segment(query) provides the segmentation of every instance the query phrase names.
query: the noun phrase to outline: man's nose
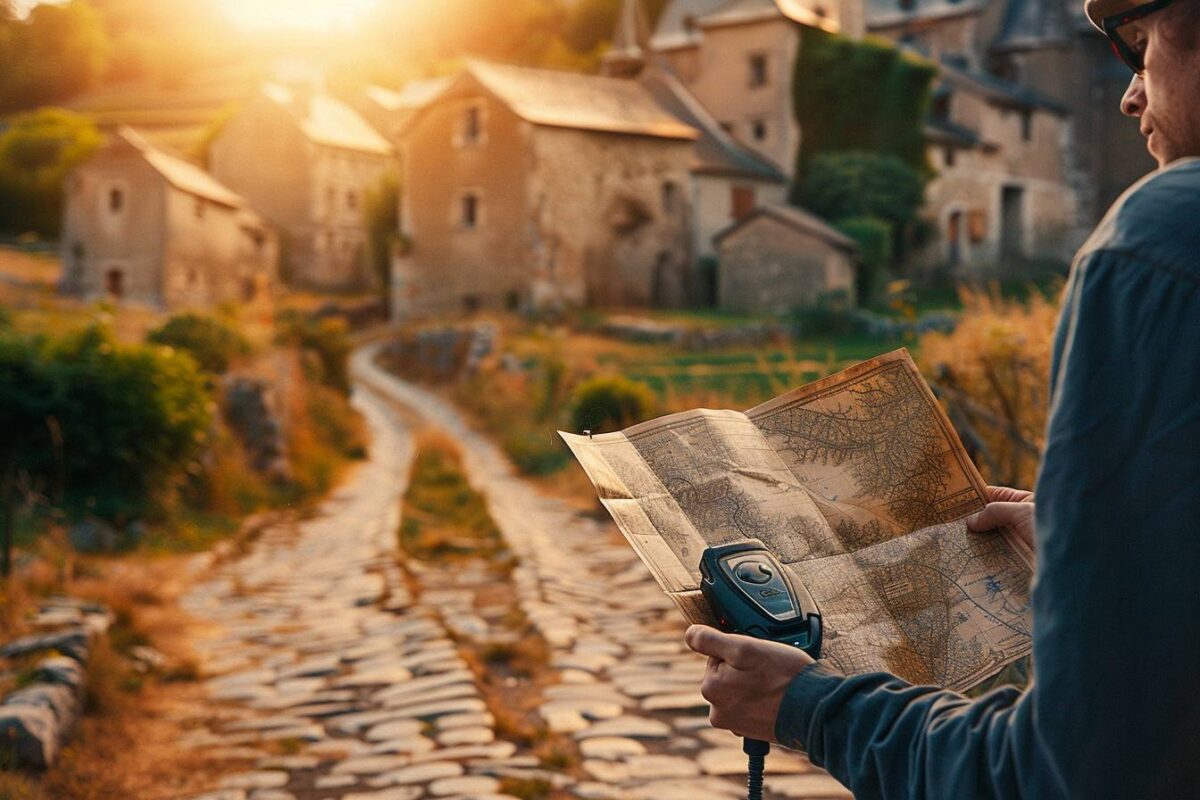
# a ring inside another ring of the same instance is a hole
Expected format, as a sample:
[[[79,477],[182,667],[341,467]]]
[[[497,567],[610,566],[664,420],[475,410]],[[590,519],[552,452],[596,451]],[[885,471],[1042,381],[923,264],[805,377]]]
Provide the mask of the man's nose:
[[[1144,82],[1142,76],[1136,74],[1131,81],[1129,86],[1122,99],[1120,107],[1123,113],[1132,117],[1141,117],[1146,107],[1146,99]]]

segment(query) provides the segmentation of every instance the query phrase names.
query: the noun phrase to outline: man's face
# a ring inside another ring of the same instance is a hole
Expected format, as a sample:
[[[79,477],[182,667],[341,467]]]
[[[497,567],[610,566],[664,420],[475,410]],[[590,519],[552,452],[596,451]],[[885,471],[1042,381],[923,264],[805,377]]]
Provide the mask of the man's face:
[[[1145,56],[1145,72],[1133,79],[1121,104],[1122,112],[1141,119],[1141,128],[1151,154],[1162,167],[1182,157],[1200,156],[1200,11],[1193,0],[1185,0],[1122,28],[1122,36]]]

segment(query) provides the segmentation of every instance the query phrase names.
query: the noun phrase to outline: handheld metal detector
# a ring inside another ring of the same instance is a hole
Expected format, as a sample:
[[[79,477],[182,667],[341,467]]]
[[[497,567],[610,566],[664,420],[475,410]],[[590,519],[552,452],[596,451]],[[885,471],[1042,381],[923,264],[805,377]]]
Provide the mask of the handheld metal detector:
[[[757,539],[738,543],[711,547],[704,552],[700,565],[702,591],[721,629],[727,632],[778,642],[799,648],[815,659],[820,655],[822,628],[819,610],[808,591],[794,580],[774,555]],[[748,757],[748,800],[762,800],[764,760],[770,749],[769,743],[746,738],[743,748]]]

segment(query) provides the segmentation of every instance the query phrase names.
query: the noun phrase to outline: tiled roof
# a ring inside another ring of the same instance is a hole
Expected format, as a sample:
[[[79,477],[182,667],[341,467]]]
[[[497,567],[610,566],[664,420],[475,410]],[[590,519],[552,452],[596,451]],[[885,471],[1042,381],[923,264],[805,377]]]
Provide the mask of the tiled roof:
[[[742,23],[785,16],[799,23],[836,31],[836,20],[827,18],[820,13],[825,4],[811,0],[671,0],[664,11],[651,42],[654,50],[665,50],[696,45],[699,41],[699,28]]]
[[[959,66],[943,62],[940,66],[940,78],[943,83],[953,88],[973,92],[997,104],[1024,109],[1040,109],[1067,116],[1069,110],[1065,106],[1042,94],[1026,87],[1006,81],[985,73],[970,71]]]
[[[263,89],[263,93],[274,102],[291,113],[296,119],[304,135],[313,142],[329,146],[387,156],[393,152],[391,146],[369,123],[347,105],[321,92],[313,92],[303,97],[294,90],[278,84],[268,84]]]
[[[966,149],[972,149],[984,144],[978,133],[963,125],[947,120],[932,118],[927,121],[924,130],[926,141],[938,144],[943,144],[955,146]]]
[[[787,179],[779,168],[760,155],[738,142],[724,130],[707,109],[671,74],[664,69],[651,66],[638,79],[662,107],[681,120],[696,129],[700,134],[696,144],[693,171],[708,174],[738,176],[763,181],[782,183]]]
[[[196,165],[154,147],[134,130],[123,125],[117,132],[119,140],[139,151],[147,163],[174,187],[183,192],[232,208],[245,208],[246,201]]]
[[[993,46],[997,50],[1013,50],[1067,41],[1071,30],[1071,12],[1067,6],[1068,0],[1009,0],[1001,32]],[[1083,5],[1077,2],[1070,2],[1075,11]]]
[[[698,132],[661,108],[647,90],[634,81],[564,72],[492,64],[472,60],[465,71],[521,118],[537,125],[686,140],[696,140]]]
[[[723,5],[699,19],[699,26],[704,27],[737,24],[765,19],[777,18],[781,16],[789,18],[798,23],[824,28],[833,31],[837,29],[836,18],[827,18],[819,9],[823,9],[822,4],[811,0],[728,0]]]
[[[813,213],[792,205],[769,204],[758,207],[747,216],[716,234],[713,241],[719,242],[741,229],[756,219],[766,217],[793,229],[810,235],[830,245],[851,253],[858,253],[861,249],[856,242]]]
[[[694,23],[699,18],[719,9],[728,0],[670,0],[663,12],[651,41],[652,47],[657,50],[678,48],[698,44],[700,35]]]
[[[376,86],[370,86],[365,91],[369,99],[382,108],[389,111],[402,111],[419,109],[436,99],[453,81],[452,75],[437,78],[409,80],[399,91],[395,91]]]
[[[909,9],[902,8],[899,0],[865,0],[866,24],[868,29],[893,27],[909,22],[955,17],[980,12],[987,4],[987,0],[913,0]]]

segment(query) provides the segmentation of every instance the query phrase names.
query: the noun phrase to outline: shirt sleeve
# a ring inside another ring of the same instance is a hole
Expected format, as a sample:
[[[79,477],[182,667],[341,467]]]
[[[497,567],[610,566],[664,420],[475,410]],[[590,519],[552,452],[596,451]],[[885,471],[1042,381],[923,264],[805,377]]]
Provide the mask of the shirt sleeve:
[[[1200,781],[1200,527],[1200,284],[1194,274],[1144,262],[1128,254],[1101,250],[1079,262],[1067,293],[1056,342],[1052,408],[1037,495],[1038,571],[1034,593],[1034,680],[1030,690],[1000,689],[974,701],[943,690],[914,686],[886,673],[847,677],[818,664],[796,676],[783,701],[776,729],[778,741],[802,749],[863,800],[932,800],[936,798],[1162,798],[1191,796]]]

